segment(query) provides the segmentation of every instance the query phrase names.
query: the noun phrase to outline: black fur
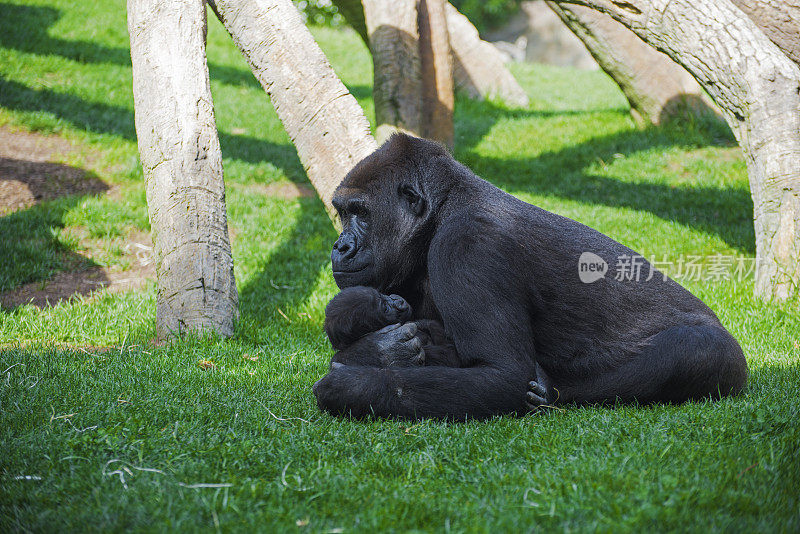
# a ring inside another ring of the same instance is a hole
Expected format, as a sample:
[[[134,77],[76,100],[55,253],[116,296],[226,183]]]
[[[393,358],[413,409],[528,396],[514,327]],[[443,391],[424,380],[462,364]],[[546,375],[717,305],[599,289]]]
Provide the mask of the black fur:
[[[588,284],[579,280],[578,261],[583,252],[593,252],[613,267],[620,257],[636,253],[591,228],[526,203],[481,180],[435,143],[397,134],[350,172],[335,193],[334,202],[344,228],[332,251],[333,274],[340,288],[363,285],[402,296],[413,308],[413,319],[440,322],[457,349],[457,365],[387,367],[365,357],[336,366],[313,387],[319,406],[332,413],[410,418],[484,418],[499,414],[521,412],[551,403],[599,403],[611,401],[674,402],[739,393],[747,379],[747,366],[741,348],[708,307],[682,287],[658,273],[647,281],[619,281],[610,275]],[[392,331],[367,335],[399,351],[409,343]],[[644,260],[643,273],[652,267]]]
[[[412,309],[405,300],[397,295],[384,295],[372,288],[360,286],[355,286],[343,290],[332,299],[327,306],[324,328],[333,347],[339,350],[351,345],[360,338],[370,333],[392,324],[406,322],[411,318]]]
[[[356,286],[344,289],[330,301],[326,308],[325,330],[333,347],[338,350],[331,362],[392,367],[415,365],[439,365],[458,366],[458,358],[453,344],[447,339],[442,324],[432,320],[418,320],[403,328],[383,329],[407,321],[412,317],[412,309],[400,295],[383,295],[372,287]],[[394,342],[405,342],[402,348],[393,343],[386,343],[388,331],[394,332]]]

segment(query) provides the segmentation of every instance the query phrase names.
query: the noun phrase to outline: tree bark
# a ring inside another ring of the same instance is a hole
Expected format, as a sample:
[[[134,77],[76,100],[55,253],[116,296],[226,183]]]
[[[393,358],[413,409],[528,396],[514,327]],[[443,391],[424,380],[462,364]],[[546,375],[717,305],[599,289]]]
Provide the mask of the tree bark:
[[[800,0],[732,0],[733,4],[743,11],[786,55],[796,63],[800,65]]]
[[[228,236],[222,163],[213,109],[205,51],[206,25],[206,9],[203,0],[181,0],[169,2],[154,0],[129,0],[127,7],[132,60],[135,119],[139,150],[144,172],[149,215],[152,230],[158,282],[156,321],[159,339],[188,332],[212,332],[225,336],[231,335],[238,315],[238,296],[234,278],[232,254]]]
[[[631,113],[639,125],[659,124],[679,115],[716,115],[715,106],[692,76],[687,71],[664,54],[651,47],[623,25],[606,15],[588,7],[560,5],[548,0],[547,5],[553,10],[572,32],[580,38],[599,65],[619,86],[631,106]]]
[[[447,3],[445,7],[448,33],[452,52],[454,85],[473,99],[497,98],[510,105],[526,107],[529,101],[527,95],[505,65],[501,55],[491,44],[481,40],[478,32],[466,17],[456,10],[451,4]],[[361,36],[365,43],[369,46],[369,39],[364,20],[364,13],[359,0],[334,0],[334,4],[345,19]]]
[[[799,292],[800,284],[800,133],[800,69],[741,11],[727,0],[568,0],[606,12],[632,30],[644,40],[685,67],[709,93],[722,110],[744,153],[755,210],[756,260],[756,295],[784,299]]]
[[[374,138],[370,135],[369,124],[357,102],[337,76],[320,48],[304,24],[300,13],[290,0],[208,0],[210,5],[248,62],[254,74],[270,97],[276,111],[296,149],[310,181],[317,191],[332,219],[336,222],[335,211],[331,205],[334,190],[353,166],[377,148]]]
[[[373,91],[377,126],[376,139],[380,144],[397,131],[402,131],[424,137],[422,99],[422,77],[419,47],[417,0],[363,0],[364,12],[374,70]]]
[[[454,100],[453,69],[449,36],[447,28],[444,0],[418,0],[418,15],[420,62],[422,78],[422,94],[423,136],[441,142],[452,151],[454,142],[454,129],[453,118]]]
[[[528,96],[504,64],[500,52],[492,45],[480,39],[478,31],[463,14],[449,3],[446,6],[447,23],[454,60],[454,75],[456,86],[464,91],[472,98],[497,98],[510,105],[527,107],[529,101]]]

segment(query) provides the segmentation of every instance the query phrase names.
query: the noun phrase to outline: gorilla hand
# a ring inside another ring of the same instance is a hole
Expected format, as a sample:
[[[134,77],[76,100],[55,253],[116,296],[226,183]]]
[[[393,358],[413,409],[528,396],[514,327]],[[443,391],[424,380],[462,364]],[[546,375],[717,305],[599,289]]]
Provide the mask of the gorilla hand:
[[[422,333],[414,323],[399,324],[399,323],[384,327],[361,338],[351,345],[337,352],[332,359],[331,369],[334,363],[350,365],[387,368],[385,367],[406,367],[419,366],[425,364],[425,354],[421,337]]]
[[[397,323],[383,328],[367,336],[372,338],[383,367],[406,367],[424,365],[425,361],[425,353],[422,347],[423,343],[418,334],[418,326],[414,323],[401,324]]]

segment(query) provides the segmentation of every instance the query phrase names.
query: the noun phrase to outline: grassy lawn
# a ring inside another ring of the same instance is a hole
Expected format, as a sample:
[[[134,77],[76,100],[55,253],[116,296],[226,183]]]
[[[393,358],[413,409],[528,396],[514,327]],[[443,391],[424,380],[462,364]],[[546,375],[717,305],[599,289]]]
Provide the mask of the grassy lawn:
[[[749,387],[739,398],[662,407],[570,408],[539,416],[457,424],[340,420],[318,412],[309,387],[325,373],[331,352],[321,328],[325,303],[336,293],[328,258],[335,233],[316,197],[272,194],[279,186],[308,185],[303,168],[266,97],[219,23],[209,19],[209,63],[228,188],[227,198],[242,316],[233,340],[188,339],[166,347],[154,347],[155,286],[152,280],[136,291],[101,291],[50,307],[21,306],[0,311],[0,530],[208,530],[348,532],[396,531],[800,531],[800,315],[797,302],[770,306],[752,298],[752,277],[695,277],[679,263],[694,256],[710,273],[714,255],[748,262],[754,255],[752,208],[744,163],[728,130],[711,124],[683,123],[661,128],[637,129],[628,115],[624,98],[604,74],[534,65],[513,66],[533,102],[524,110],[458,99],[455,156],[485,178],[518,197],[594,227],[649,257],[672,263],[677,280],[709,304],[743,346],[751,368]],[[3,0],[0,21],[0,128],[63,138],[72,148],[53,157],[53,164],[80,170],[98,186],[90,192],[50,198],[0,217],[0,294],[30,283],[43,285],[57,274],[94,268],[123,273],[131,266],[125,243],[149,229],[134,128],[124,1]],[[320,28],[313,31],[339,74],[371,118],[371,64],[365,48],[354,34]]]

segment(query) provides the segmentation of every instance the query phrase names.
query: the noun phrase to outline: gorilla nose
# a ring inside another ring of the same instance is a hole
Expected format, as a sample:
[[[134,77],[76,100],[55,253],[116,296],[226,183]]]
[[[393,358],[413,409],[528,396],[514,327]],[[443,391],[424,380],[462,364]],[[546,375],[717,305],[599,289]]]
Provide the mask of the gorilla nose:
[[[343,235],[338,238],[333,247],[335,252],[339,254],[342,259],[348,259],[354,256],[356,251],[356,246],[355,239],[349,235]]]

